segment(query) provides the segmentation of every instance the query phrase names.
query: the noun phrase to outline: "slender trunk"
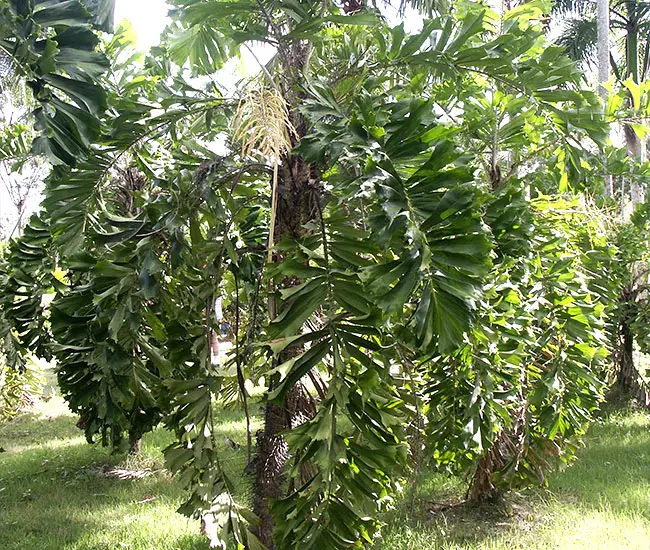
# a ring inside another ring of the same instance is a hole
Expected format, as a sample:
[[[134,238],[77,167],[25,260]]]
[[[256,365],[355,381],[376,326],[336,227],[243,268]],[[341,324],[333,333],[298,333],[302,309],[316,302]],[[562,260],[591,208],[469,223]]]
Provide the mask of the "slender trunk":
[[[283,404],[267,403],[265,407],[265,428],[257,433],[257,452],[255,460],[255,474],[253,508],[260,521],[255,533],[269,550],[274,548],[273,533],[274,523],[271,511],[272,502],[285,494],[285,470],[289,458],[288,447],[281,433],[315,415],[315,403],[299,382],[288,391]],[[317,169],[305,163],[300,156],[290,153],[285,155],[277,175],[277,189],[274,198],[273,242],[270,246],[285,238],[301,238],[307,234],[306,228],[318,210],[322,198]],[[306,124],[299,110],[299,106],[304,98],[301,89],[310,54],[309,44],[296,42],[288,51],[288,58],[283,60],[283,79],[280,86],[295,133],[292,137],[294,146],[307,132]],[[290,359],[300,350],[290,350],[282,353],[277,360],[281,363]],[[276,313],[275,299],[271,291],[269,302],[269,313],[272,318]],[[281,282],[284,287],[296,285],[300,282],[294,279]],[[276,375],[269,383],[269,393],[280,380]]]
[[[631,0],[626,3],[628,23],[626,27],[626,35],[625,39],[626,55],[627,74],[635,83],[639,84],[639,69],[638,65],[639,51],[638,41],[639,37],[638,16],[639,18],[639,8],[637,0]],[[632,127],[625,125],[624,129],[629,156],[637,158],[641,163],[644,159],[645,148]],[[630,188],[632,205],[634,206],[643,200],[643,191],[640,182],[635,178],[632,179]]]
[[[624,124],[624,131],[628,154],[629,157],[636,158],[639,162],[643,162],[645,159],[645,148],[644,143],[640,140],[635,131],[629,124]],[[644,200],[644,192],[641,184],[638,179],[633,174],[630,184],[630,192],[632,205],[633,207]]]
[[[629,287],[625,287],[620,298],[623,304],[623,313],[620,320],[619,329],[619,347],[617,355],[617,376],[616,385],[621,394],[627,396],[632,396],[639,390],[638,381],[638,374],[634,364],[633,349],[634,339],[630,324],[631,319],[633,318],[632,309],[634,307],[632,291]]]
[[[236,290],[235,315],[235,331],[234,335],[235,343],[235,354],[237,366],[237,376],[239,389],[243,404],[246,422],[247,446],[247,468],[251,466],[252,452],[252,446],[251,423],[248,402],[248,394],[245,386],[245,382],[241,365],[240,344],[239,346],[240,338],[239,339],[240,327],[239,278],[235,271],[235,286]]]
[[[610,77],[610,72],[609,29],[610,25],[609,12],[609,0],[598,0],[597,13],[597,22],[598,40],[597,44],[598,72],[599,89],[599,93],[604,100],[607,96],[607,91],[602,84],[608,82]]]
[[[607,100],[607,90],[603,84],[609,81],[610,77],[610,66],[609,29],[610,25],[609,10],[609,0],[597,0],[597,22],[598,40],[597,44],[599,95],[605,104]],[[607,197],[613,197],[613,177],[609,174],[604,174],[604,195]]]
[[[637,18],[634,14],[636,7],[628,8],[628,17],[632,20],[626,27],[626,57],[627,73],[637,84],[639,80],[638,61],[638,35],[639,31],[635,19]],[[628,5],[635,5],[637,2],[628,2]]]

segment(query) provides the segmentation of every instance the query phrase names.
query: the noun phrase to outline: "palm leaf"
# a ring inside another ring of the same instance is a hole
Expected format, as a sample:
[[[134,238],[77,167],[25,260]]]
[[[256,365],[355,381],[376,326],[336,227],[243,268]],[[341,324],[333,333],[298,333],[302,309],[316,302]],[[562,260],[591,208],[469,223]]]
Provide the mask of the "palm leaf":
[[[588,66],[594,66],[596,62],[597,29],[596,20],[591,18],[572,18],[565,21],[560,35],[556,40],[556,44],[564,48],[567,55],[576,62],[584,63]]]

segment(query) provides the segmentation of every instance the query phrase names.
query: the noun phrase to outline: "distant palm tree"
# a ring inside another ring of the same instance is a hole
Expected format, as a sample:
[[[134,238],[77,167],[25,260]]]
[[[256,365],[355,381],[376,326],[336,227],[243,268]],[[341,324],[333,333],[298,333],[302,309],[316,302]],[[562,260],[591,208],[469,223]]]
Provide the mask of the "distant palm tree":
[[[592,66],[598,64],[599,81],[608,80],[608,73],[604,61],[607,56],[616,81],[622,82],[631,79],[636,83],[642,82],[648,78],[650,69],[650,2],[635,0],[616,0],[610,3],[605,0],[555,0],[554,11],[564,18],[563,29],[556,41],[565,48],[568,55],[578,62]],[[644,159],[645,155],[643,144],[631,126],[624,123],[623,127],[629,156]],[[598,8],[603,17],[608,5],[609,37],[603,28],[599,35],[597,21]],[[639,182],[633,181],[631,187],[632,202],[637,203],[643,200],[644,193]],[[617,43],[617,48],[607,52],[611,38]],[[598,47],[600,37],[600,54],[597,58]]]
[[[635,0],[617,0],[610,2],[603,0],[555,0],[553,11],[564,19],[563,30],[556,42],[565,47],[568,55],[578,62],[595,65],[598,39],[597,22],[597,13],[599,5],[609,5],[609,15],[610,31],[620,47],[618,51],[614,50],[609,57],[612,70],[617,79],[624,80],[631,76],[636,83],[645,80],[650,68],[650,42],[647,37],[650,32],[650,2]]]

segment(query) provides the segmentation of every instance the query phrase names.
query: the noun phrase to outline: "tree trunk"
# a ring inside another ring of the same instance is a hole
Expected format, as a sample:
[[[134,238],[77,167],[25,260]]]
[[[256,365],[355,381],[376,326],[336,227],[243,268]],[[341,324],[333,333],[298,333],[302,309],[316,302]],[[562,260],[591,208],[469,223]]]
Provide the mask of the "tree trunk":
[[[633,354],[633,337],[629,326],[624,320],[621,324],[621,346],[619,360],[619,366],[617,380],[617,385],[623,394],[630,395],[635,391],[637,382],[636,370],[634,365]]]
[[[129,449],[128,454],[138,456],[141,454],[142,441],[141,434],[129,433]]]
[[[280,498],[283,494],[285,464],[289,458],[288,448],[281,434],[315,414],[315,407],[313,401],[300,383],[288,391],[283,404],[267,403],[265,409],[265,423],[264,430],[257,433],[257,452],[255,462],[256,472],[254,502],[254,511],[261,521],[256,534],[269,550],[275,547],[272,538],[273,520],[271,513],[272,500]],[[275,236],[278,241],[284,237],[298,238],[304,235],[306,223],[312,219],[316,206],[315,201],[320,201],[320,189],[311,178],[310,170],[299,157],[291,156],[284,160],[283,176],[278,185],[278,199]],[[301,351],[293,349],[281,354],[278,360],[281,364],[290,359]],[[285,287],[300,284],[298,280],[288,280],[283,282]],[[269,384],[269,393],[279,381],[277,376]]]
[[[632,397],[639,391],[638,380],[638,374],[634,364],[633,349],[634,337],[631,329],[630,322],[633,316],[631,311],[634,306],[632,291],[629,287],[625,287],[621,295],[621,301],[623,304],[623,313],[620,320],[619,327],[619,342],[616,359],[617,375],[616,386],[622,396]]]
[[[270,550],[274,548],[273,533],[274,522],[271,512],[272,501],[282,497],[285,493],[285,469],[289,458],[288,447],[281,434],[285,431],[312,417],[315,413],[315,402],[299,382],[288,391],[283,404],[267,403],[265,409],[265,428],[257,433],[257,451],[255,461],[255,474],[253,508],[260,521],[255,533],[261,541]],[[317,218],[321,208],[322,194],[317,168],[306,163],[300,156],[289,153],[283,157],[277,184],[276,209],[274,223],[274,238],[275,244],[284,238],[301,238],[308,234],[307,223]],[[307,133],[306,123],[298,108],[304,98],[300,85],[304,79],[310,53],[309,45],[300,42],[292,44],[287,57],[283,61],[283,80],[280,87],[289,112],[289,118],[295,130],[292,134],[293,146]],[[281,364],[300,352],[294,349],[282,353],[278,360]],[[285,288],[299,284],[299,280],[293,278],[280,282]],[[269,309],[271,318],[275,315],[275,301],[271,295]],[[269,384],[269,393],[279,381],[277,375]]]
[[[479,461],[469,487],[467,496],[470,501],[474,503],[479,503],[499,498],[503,492],[493,483],[493,476],[495,472],[503,467],[505,463],[500,455],[500,443],[498,439],[493,445],[483,456]]]
[[[615,366],[617,376],[615,386],[621,396],[628,398],[633,398],[639,390],[639,379],[637,371],[635,367],[633,354],[634,338],[631,326],[631,322],[634,316],[636,294],[632,285],[625,285],[622,290],[619,299],[621,311],[618,328],[618,339],[615,357]]]
[[[607,94],[606,89],[601,85],[609,81],[610,76],[610,60],[609,37],[610,26],[609,9],[609,0],[597,0],[597,24],[598,38],[597,47],[598,71],[599,91],[602,98],[606,98]]]
[[[641,162],[645,161],[645,148],[643,142],[640,140],[635,131],[630,125],[625,124],[623,125],[627,149],[629,157],[634,158]],[[642,186],[638,179],[633,174],[630,184],[631,201],[633,206],[637,205],[644,200],[644,191]]]
[[[286,463],[289,457],[287,444],[280,434],[291,426],[286,413],[285,407],[267,402],[265,409],[265,421],[264,430],[260,430],[257,434],[257,448],[253,503],[254,512],[260,520],[256,533],[261,542],[270,550],[274,548],[273,533],[274,524],[271,509],[272,500],[282,497],[283,475]],[[273,386],[273,382],[269,386],[270,391]]]
[[[639,65],[639,27],[638,23],[641,15],[639,3],[637,0],[626,1],[627,19],[628,22],[625,29],[626,71],[627,77],[632,79],[635,83],[639,84],[640,80]],[[626,124],[624,128],[628,152],[628,156],[636,158],[641,162],[645,159],[645,148],[632,127]],[[644,195],[643,189],[638,179],[633,177],[630,188],[631,194],[631,200],[633,207],[637,204],[643,201]]]
[[[607,99],[607,89],[602,85],[610,80],[610,59],[609,36],[610,19],[609,16],[609,0],[597,0],[597,23],[598,39],[597,46],[599,94],[604,103]],[[607,197],[613,197],[613,177],[609,174],[604,174],[604,195]]]

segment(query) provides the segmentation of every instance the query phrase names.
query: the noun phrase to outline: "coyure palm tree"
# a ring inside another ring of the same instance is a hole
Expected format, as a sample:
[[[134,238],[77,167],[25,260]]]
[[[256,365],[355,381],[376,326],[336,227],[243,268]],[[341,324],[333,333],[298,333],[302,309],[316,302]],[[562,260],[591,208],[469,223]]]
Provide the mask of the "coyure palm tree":
[[[225,548],[229,537],[245,548],[351,548],[371,544],[378,532],[377,512],[389,506],[409,463],[427,460],[436,466],[471,472],[475,494],[539,480],[557,461],[569,459],[565,443],[580,433],[602,390],[594,370],[602,353],[600,309],[589,280],[593,259],[578,246],[591,226],[556,216],[552,199],[526,200],[525,186],[546,191],[579,179],[585,138],[602,144],[605,134],[596,96],[580,89],[581,74],[557,47],[546,47],[534,7],[509,12],[498,26],[478,4],[425,22],[416,34],[387,24],[380,10],[367,2],[232,0],[174,0],[172,26],[142,66],[133,62],[123,28],[97,53],[81,4],[0,3],[13,25],[4,40],[32,21],[34,47],[23,61],[43,109],[35,114],[41,132],[33,147],[56,165],[48,180],[41,215],[8,257],[5,273],[16,295],[36,296],[53,287],[48,327],[26,321],[41,315],[41,302],[4,294],[1,303],[18,353],[38,345],[54,354],[61,388],[89,437],[119,448],[162,421],[178,436],[165,453],[168,466],[189,489],[182,512],[199,517],[213,545]],[[250,383],[263,385],[263,427],[256,435],[252,511],[241,505],[220,459],[213,423],[216,402],[240,400],[248,411]],[[262,42],[273,55],[229,96],[219,85],[219,69],[242,49]],[[233,352],[224,366],[212,365],[213,304],[220,295],[234,311]],[[125,209],[115,177],[125,173],[137,183]],[[51,277],[53,260],[65,271],[65,277]]]

